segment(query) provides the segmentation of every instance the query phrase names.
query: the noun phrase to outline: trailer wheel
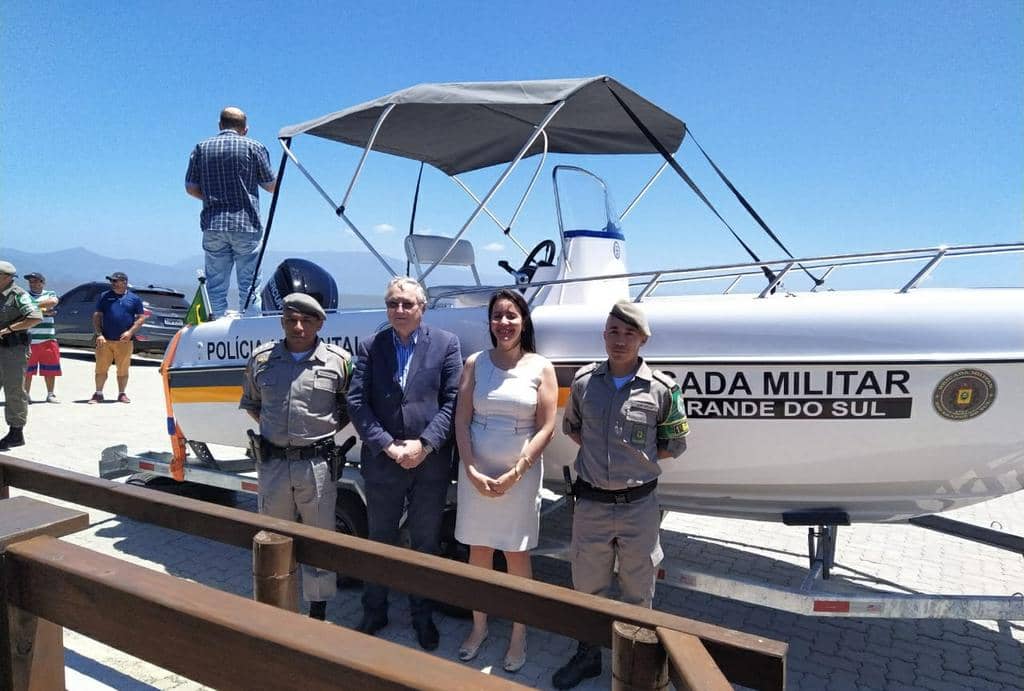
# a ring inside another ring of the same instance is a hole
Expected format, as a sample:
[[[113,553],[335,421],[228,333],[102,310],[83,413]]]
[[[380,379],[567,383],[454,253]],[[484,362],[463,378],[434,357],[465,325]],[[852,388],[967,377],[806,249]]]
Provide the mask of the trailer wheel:
[[[368,525],[365,505],[357,493],[352,491],[339,489],[335,506],[336,532],[363,538],[368,536]],[[337,587],[342,588],[348,588],[359,587],[363,584],[361,580],[337,574]]]
[[[456,508],[452,506],[445,509],[442,521],[440,544],[440,556],[468,564],[469,554],[469,547],[456,540],[454,534],[456,515]],[[470,610],[443,602],[436,602],[438,610],[450,616],[466,619],[470,618],[472,614]],[[496,571],[507,572],[506,562],[503,553],[499,550],[495,550],[493,567]]]

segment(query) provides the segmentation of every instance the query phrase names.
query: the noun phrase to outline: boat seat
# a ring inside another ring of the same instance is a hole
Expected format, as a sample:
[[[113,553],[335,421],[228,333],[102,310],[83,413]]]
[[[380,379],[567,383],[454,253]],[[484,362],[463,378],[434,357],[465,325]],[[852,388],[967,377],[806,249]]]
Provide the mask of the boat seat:
[[[472,245],[468,240],[460,239],[437,266],[453,266],[468,267],[472,273],[473,283],[468,285],[452,285],[424,286],[429,301],[433,303],[439,300],[451,301],[459,306],[476,306],[487,305],[494,288],[482,285],[475,264],[475,253]],[[452,244],[452,238],[441,236],[418,234],[411,234],[406,237],[404,243],[407,258],[411,266],[415,268],[416,277],[421,283],[424,271],[441,258]]]

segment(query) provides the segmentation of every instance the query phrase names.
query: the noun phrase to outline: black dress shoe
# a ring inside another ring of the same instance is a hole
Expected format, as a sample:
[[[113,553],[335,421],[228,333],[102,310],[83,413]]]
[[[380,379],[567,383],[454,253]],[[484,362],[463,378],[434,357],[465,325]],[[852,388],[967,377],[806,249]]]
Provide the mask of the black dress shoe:
[[[439,642],[439,632],[431,618],[418,621],[413,620],[413,627],[416,633],[418,642],[421,648],[425,650],[430,651],[437,649]]]
[[[600,648],[580,642],[578,646],[577,651],[568,663],[555,672],[552,678],[552,683],[555,688],[563,690],[573,688],[586,679],[599,676],[601,672],[602,657]]]
[[[373,635],[388,624],[388,618],[386,614],[380,614],[376,613],[364,612],[362,619],[356,630],[367,635]]]

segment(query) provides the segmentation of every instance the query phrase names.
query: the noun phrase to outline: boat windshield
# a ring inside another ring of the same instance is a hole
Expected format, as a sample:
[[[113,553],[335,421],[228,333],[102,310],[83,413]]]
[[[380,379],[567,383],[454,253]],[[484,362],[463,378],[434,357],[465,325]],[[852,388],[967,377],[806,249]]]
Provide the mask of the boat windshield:
[[[622,230],[618,223],[618,215],[615,211],[605,182],[599,177],[582,168],[564,165],[555,167],[553,171],[553,179],[559,227],[563,240],[575,237],[597,237],[624,240]]]

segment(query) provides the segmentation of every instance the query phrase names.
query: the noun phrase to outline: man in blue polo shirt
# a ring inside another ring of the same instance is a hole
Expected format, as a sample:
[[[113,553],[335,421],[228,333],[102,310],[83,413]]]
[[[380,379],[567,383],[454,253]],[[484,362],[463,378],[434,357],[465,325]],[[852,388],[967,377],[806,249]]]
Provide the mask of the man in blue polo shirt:
[[[227,308],[227,295],[232,265],[235,268],[240,310],[244,305],[252,285],[260,280],[255,274],[262,229],[259,211],[259,186],[271,194],[276,190],[276,179],[270,164],[268,150],[259,141],[245,137],[248,131],[245,113],[236,107],[227,107],[220,113],[219,134],[199,142],[191,154],[185,180],[186,192],[203,202],[201,225],[205,255],[205,271],[212,316],[222,316]],[[260,306],[259,291],[254,291],[249,313],[258,313]]]
[[[115,363],[119,393],[117,400],[122,403],[131,403],[125,392],[128,379],[131,356],[133,352],[133,337],[147,317],[142,301],[137,295],[128,290],[128,279],[124,272],[116,272],[106,277],[111,284],[111,289],[103,292],[98,298],[92,318],[96,338],[95,371],[96,390],[88,403],[94,404],[104,402],[103,390],[110,365]]]

